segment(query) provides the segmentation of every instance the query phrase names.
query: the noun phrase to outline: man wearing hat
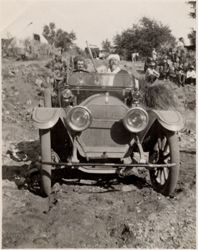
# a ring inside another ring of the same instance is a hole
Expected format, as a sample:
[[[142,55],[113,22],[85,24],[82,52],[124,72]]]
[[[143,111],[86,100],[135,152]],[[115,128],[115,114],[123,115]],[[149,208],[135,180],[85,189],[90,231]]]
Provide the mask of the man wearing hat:
[[[186,83],[189,84],[193,83],[195,86],[196,82],[196,74],[195,69],[193,65],[190,65],[188,70],[186,74]]]
[[[151,61],[147,69],[145,74],[145,78],[146,82],[151,83],[152,83],[157,79],[158,79],[160,75],[158,71],[155,70],[155,67],[156,65],[154,61]]]

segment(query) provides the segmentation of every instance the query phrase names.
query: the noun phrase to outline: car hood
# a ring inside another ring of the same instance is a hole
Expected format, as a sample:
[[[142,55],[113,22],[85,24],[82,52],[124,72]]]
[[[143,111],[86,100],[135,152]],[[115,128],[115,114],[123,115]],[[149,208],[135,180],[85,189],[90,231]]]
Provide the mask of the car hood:
[[[91,126],[86,130],[82,132],[78,139],[79,143],[79,151],[82,156],[93,158],[106,157],[123,157],[127,150],[129,146],[130,142],[132,138],[132,134],[127,131],[123,125],[122,120],[128,110],[128,108],[121,100],[111,95],[107,92],[103,94],[97,94],[90,97],[80,104],[86,107],[90,110],[93,118]]]

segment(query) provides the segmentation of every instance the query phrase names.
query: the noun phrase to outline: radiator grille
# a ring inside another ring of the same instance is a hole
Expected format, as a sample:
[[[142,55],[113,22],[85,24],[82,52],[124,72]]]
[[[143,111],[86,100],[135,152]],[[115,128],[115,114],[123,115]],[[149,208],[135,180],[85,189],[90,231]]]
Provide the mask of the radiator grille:
[[[112,105],[111,103],[107,105],[93,104],[87,105],[93,116],[93,121],[91,127],[84,131],[81,135],[79,139],[83,148],[86,153],[101,152],[114,153],[122,153],[126,152],[126,148],[128,148],[129,143],[132,137],[131,133],[128,132],[123,125],[122,119],[125,115],[127,111],[127,107],[123,105]]]

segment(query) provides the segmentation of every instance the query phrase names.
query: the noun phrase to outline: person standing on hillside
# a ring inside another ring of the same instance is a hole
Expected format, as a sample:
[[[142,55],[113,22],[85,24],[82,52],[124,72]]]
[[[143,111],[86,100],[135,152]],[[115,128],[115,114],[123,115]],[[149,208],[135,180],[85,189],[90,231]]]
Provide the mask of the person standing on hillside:
[[[152,59],[155,61],[157,61],[157,53],[155,48],[153,48],[152,53]]]
[[[159,68],[160,78],[160,79],[164,79],[162,80],[166,79],[166,81],[169,77],[169,73],[170,69],[169,66],[167,58],[166,60],[165,58]]]
[[[188,71],[187,69],[186,78],[186,83],[189,84],[194,84],[195,86],[196,82],[196,74],[195,69],[193,65],[190,65]]]
[[[184,66],[181,62],[180,64],[176,74],[178,86],[181,87],[179,86],[184,86],[186,79],[186,74],[184,70]]]
[[[58,71],[65,72],[67,68],[66,62],[63,59],[61,55],[57,54],[55,54],[52,60],[51,60],[44,66],[48,68],[53,72],[58,69],[60,70]]]
[[[145,74],[145,78],[146,82],[151,83],[152,83],[157,79],[158,79],[160,75],[158,71],[155,70],[155,63],[156,62],[152,61],[147,69]]]

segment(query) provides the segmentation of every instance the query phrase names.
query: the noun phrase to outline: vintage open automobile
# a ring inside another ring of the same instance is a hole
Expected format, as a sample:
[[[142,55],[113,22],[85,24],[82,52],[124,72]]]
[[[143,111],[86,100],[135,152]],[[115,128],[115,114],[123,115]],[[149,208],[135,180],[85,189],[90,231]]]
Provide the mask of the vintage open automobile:
[[[152,185],[155,190],[165,195],[171,195],[175,190],[178,178],[180,165],[180,159],[177,133],[183,126],[183,120],[181,114],[174,110],[156,110],[145,106],[143,100],[139,86],[138,80],[128,74],[128,72],[121,70],[117,75],[110,73],[98,73],[76,72],[71,75],[67,83],[61,84],[57,88],[54,95],[48,87],[44,92],[44,107],[36,107],[33,112],[32,118],[35,125],[39,130],[41,150],[41,187],[45,195],[50,195],[51,191],[53,169],[60,168],[76,168],[81,171],[93,174],[117,174],[123,177],[132,175],[133,168],[142,167],[148,169]]]

